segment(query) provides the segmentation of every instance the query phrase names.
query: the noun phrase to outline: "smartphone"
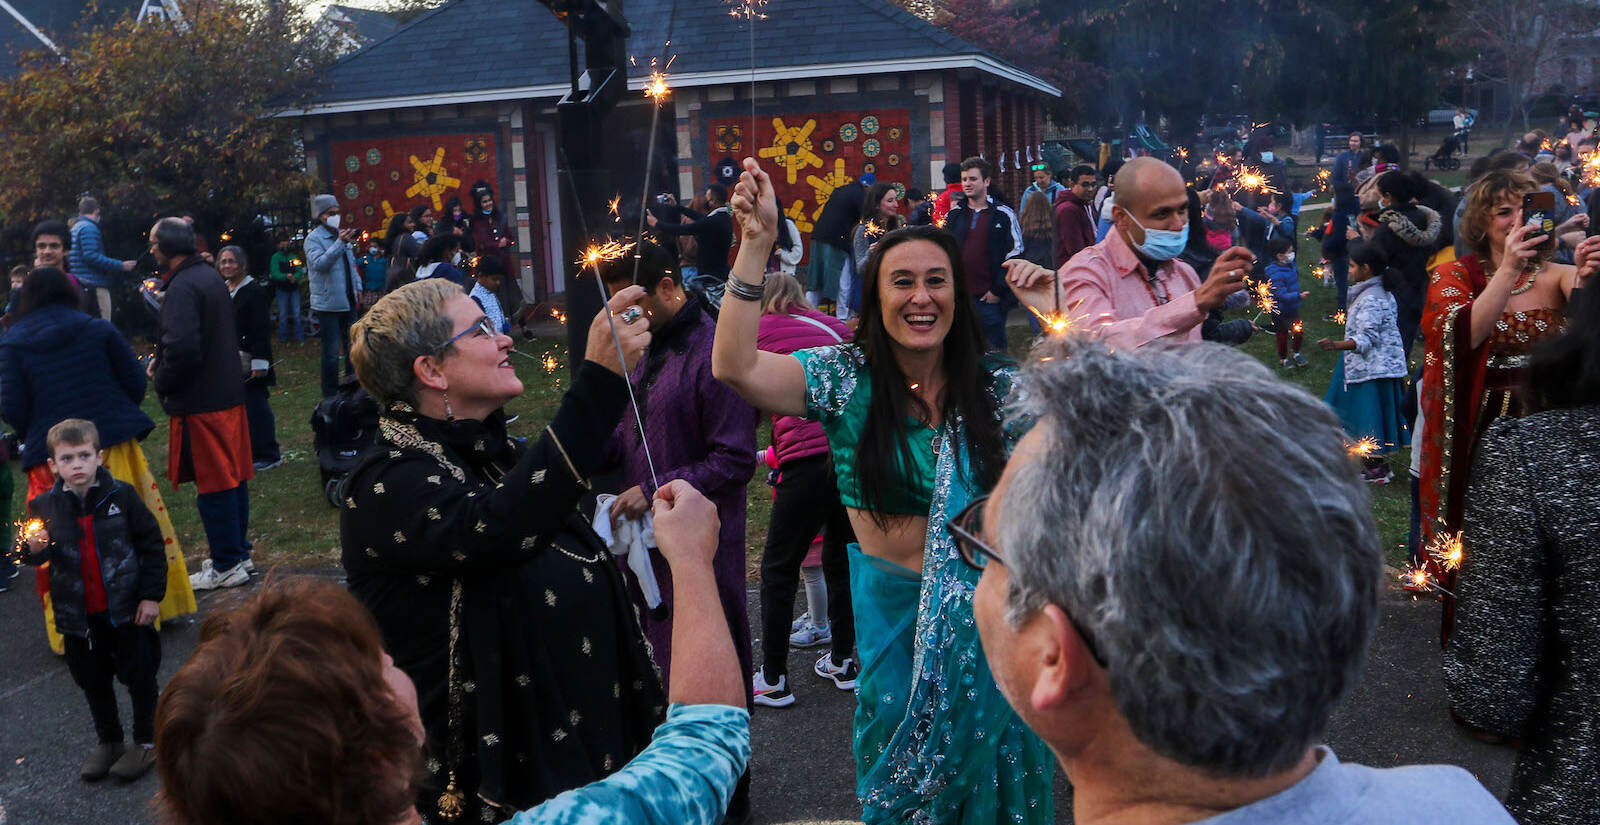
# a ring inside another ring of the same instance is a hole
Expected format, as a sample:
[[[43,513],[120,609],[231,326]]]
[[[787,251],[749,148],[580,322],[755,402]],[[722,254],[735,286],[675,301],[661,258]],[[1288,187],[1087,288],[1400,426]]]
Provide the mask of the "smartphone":
[[[1522,200],[1522,213],[1524,223],[1531,227],[1527,237],[1532,238],[1543,236],[1544,240],[1536,247],[1541,250],[1553,249],[1556,240],[1554,233],[1555,226],[1554,213],[1556,206],[1554,193],[1543,191],[1525,193]]]

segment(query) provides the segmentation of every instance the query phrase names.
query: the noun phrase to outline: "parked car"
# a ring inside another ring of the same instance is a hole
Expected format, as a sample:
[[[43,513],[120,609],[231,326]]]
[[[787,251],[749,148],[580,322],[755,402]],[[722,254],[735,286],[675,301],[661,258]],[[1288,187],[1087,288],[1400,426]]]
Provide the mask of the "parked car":
[[[1448,128],[1453,127],[1453,120],[1458,107],[1447,103],[1441,103],[1435,108],[1430,110],[1418,125],[1426,129],[1441,126]],[[1470,119],[1474,121],[1479,117],[1476,109],[1468,108],[1467,112]]]

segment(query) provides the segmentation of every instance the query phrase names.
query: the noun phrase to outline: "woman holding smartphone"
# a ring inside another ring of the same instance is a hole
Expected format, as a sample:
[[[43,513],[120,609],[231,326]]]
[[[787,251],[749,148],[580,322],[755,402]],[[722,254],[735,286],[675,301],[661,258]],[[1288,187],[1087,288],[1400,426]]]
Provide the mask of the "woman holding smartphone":
[[[1578,247],[1578,267],[1550,262],[1556,241],[1541,224],[1538,207],[1536,185],[1528,175],[1512,170],[1491,171],[1469,190],[1460,230],[1473,253],[1432,270],[1423,321],[1425,352],[1421,400],[1424,419],[1420,487],[1425,546],[1460,533],[1475,442],[1495,419],[1524,415],[1523,379],[1529,351],[1540,341],[1558,336],[1565,328],[1565,312],[1572,290],[1582,285],[1577,270],[1600,246],[1592,237]],[[1441,639],[1448,639],[1454,620],[1454,599],[1446,594]],[[1429,560],[1444,588],[1453,590],[1455,571]]]

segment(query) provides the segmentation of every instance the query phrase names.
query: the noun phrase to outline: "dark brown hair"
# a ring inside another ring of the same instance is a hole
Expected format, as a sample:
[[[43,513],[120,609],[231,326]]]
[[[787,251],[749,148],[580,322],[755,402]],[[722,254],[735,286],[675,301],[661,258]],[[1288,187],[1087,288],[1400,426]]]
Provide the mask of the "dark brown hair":
[[[958,468],[966,469],[984,491],[993,488],[1006,462],[1005,447],[995,405],[989,398],[995,370],[987,363],[986,344],[967,285],[959,246],[951,234],[933,226],[910,226],[887,233],[873,250],[863,271],[861,319],[856,338],[866,360],[872,389],[863,435],[859,443],[856,481],[863,507],[878,527],[885,528],[905,515],[885,512],[892,490],[922,483],[932,485],[936,479],[904,478],[904,471],[916,467],[910,443],[907,422],[913,418],[926,421],[935,417],[924,401],[907,389],[908,382],[895,357],[892,339],[883,322],[879,284],[884,256],[898,245],[924,240],[938,246],[948,258],[955,305],[951,326],[943,342],[943,367],[946,379],[943,406],[937,418],[943,422],[961,419],[969,445],[969,455],[957,455]]]
[[[73,445],[91,444],[97,451],[101,448],[100,437],[96,425],[91,421],[85,419],[69,418],[61,421],[51,427],[47,432],[46,443],[52,458],[57,447],[64,445]]]
[[[205,620],[196,652],[163,690],[157,707],[155,752],[163,789],[159,801],[173,821],[186,825],[281,825],[290,821],[323,825],[390,825],[414,804],[421,754],[408,714],[384,679],[382,638],[372,617],[349,592],[329,581],[298,576],[269,583],[257,598]]]

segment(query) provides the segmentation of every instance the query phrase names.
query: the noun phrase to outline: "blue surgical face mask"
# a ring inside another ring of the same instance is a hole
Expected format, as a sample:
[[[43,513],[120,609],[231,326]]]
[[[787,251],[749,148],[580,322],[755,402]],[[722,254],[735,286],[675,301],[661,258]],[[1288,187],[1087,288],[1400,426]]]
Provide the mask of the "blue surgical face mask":
[[[1263,151],[1260,156],[1261,158],[1261,162],[1265,164],[1272,164],[1275,159],[1274,153],[1269,151]]]
[[[1179,230],[1147,229],[1129,213],[1128,218],[1147,235],[1143,244],[1132,244],[1137,251],[1146,257],[1158,261],[1167,261],[1177,257],[1185,248],[1187,243],[1189,227],[1186,222]]]

